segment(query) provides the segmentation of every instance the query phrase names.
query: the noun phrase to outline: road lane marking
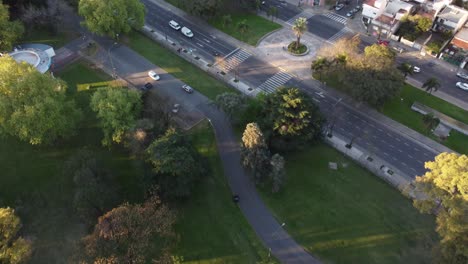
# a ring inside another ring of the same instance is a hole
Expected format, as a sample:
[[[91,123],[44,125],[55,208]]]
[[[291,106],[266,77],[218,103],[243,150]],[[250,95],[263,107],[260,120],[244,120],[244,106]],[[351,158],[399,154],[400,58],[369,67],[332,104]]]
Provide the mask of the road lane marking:
[[[412,156],[408,154],[408,157],[412,159],[413,159],[413,156]]]
[[[409,146],[409,144],[405,142],[404,141],[404,145]]]

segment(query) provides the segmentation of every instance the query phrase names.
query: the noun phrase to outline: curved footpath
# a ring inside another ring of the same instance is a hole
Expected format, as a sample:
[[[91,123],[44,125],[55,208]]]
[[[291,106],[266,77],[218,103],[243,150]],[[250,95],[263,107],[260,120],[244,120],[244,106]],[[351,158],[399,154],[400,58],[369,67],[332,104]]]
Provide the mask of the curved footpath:
[[[180,94],[173,92],[180,90],[181,81],[159,68],[158,72],[164,76],[157,89],[165,90],[169,96],[174,97],[179,101],[183,99],[183,104],[191,105],[206,116],[212,125],[216,136],[217,146],[222,162],[224,173],[228,180],[232,192],[240,196],[239,207],[249,223],[266,248],[282,263],[293,264],[317,264],[321,262],[303,249],[281,226],[263,202],[249,176],[240,164],[240,145],[235,136],[229,120],[223,112],[214,107],[210,100],[203,95],[196,92],[180,99]],[[143,85],[145,78],[135,77],[135,73],[145,73],[150,69],[154,69],[158,67],[125,45],[112,46],[112,41],[104,38],[94,37],[94,40],[100,44],[106,52],[99,52],[91,59],[105,71],[109,73],[114,73],[136,87]],[[57,58],[61,58],[61,54],[77,54],[79,49],[84,47],[89,39],[82,38],[71,42],[57,51]],[[67,55],[60,61],[63,66],[73,61],[70,57],[77,57]]]
[[[212,125],[215,131],[218,150],[223,164],[224,172],[233,193],[239,195],[240,199],[239,205],[244,215],[258,236],[275,257],[279,259],[282,263],[302,263],[313,264],[321,262],[308,253],[298,244],[291,237],[282,227],[267,208],[261,199],[254,185],[240,163],[240,145],[235,136],[227,116],[212,105],[202,104],[197,107],[208,119]]]

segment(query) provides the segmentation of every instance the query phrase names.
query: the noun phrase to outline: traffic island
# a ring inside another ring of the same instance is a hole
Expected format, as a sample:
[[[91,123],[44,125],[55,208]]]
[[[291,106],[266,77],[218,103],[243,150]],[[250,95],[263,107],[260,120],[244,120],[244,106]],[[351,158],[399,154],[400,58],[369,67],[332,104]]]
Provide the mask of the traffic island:
[[[300,42],[298,46],[296,45],[296,41],[292,41],[288,46],[287,49],[288,53],[295,56],[303,56],[308,54],[309,52],[309,48],[305,45],[301,43]]]

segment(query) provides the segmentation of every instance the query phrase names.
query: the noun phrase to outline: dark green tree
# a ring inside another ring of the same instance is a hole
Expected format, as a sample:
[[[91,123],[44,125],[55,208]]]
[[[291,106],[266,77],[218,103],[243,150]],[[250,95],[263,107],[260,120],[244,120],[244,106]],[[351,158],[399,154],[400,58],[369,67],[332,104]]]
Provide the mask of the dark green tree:
[[[405,80],[408,75],[412,75],[414,72],[413,66],[405,62],[403,63],[401,63],[397,68],[401,71],[404,76]]]
[[[313,61],[311,67],[314,73],[315,72],[319,74],[319,80],[322,80],[322,76],[325,72],[326,74],[330,68],[331,63],[328,59],[323,57],[319,57],[319,58]]]
[[[215,101],[216,105],[220,108],[232,119],[235,115],[233,114],[238,113],[239,113],[245,105],[245,101],[246,101],[245,97],[242,95],[230,92],[225,92],[227,93],[223,93],[216,96]]]
[[[14,209],[8,208],[0,208],[0,263],[16,264],[25,263],[30,258],[31,252],[31,242],[19,236],[19,232],[21,228],[21,222],[19,218],[15,213]]]
[[[167,197],[182,198],[188,197],[191,193],[196,182],[204,175],[205,171],[203,162],[199,154],[194,150],[189,141],[186,140],[184,136],[171,127],[163,136],[153,141],[147,149],[147,160],[152,166],[154,171],[157,175],[156,182],[161,188],[162,193]]]
[[[17,40],[21,38],[21,37],[24,32],[24,28],[21,22],[17,21],[11,21],[9,11],[8,6],[3,4],[2,0],[0,0],[0,52],[5,51],[10,51],[13,45]]]
[[[437,78],[433,77],[429,78],[423,83],[422,88],[424,88],[426,92],[428,92],[430,95],[433,91],[437,91],[440,87],[441,85]]]
[[[272,192],[275,193],[279,192],[284,185],[285,180],[286,176],[285,166],[285,162],[284,158],[280,155],[276,154],[272,156],[270,163],[271,167],[271,171],[270,175],[272,183]]]

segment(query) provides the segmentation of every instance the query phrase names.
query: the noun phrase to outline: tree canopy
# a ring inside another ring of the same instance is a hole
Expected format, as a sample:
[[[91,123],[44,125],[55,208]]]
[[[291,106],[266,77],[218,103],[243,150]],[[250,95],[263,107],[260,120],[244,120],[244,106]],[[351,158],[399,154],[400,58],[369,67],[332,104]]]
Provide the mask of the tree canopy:
[[[142,204],[132,204],[126,203],[113,209],[100,217],[92,233],[82,239],[82,248],[83,254],[80,254],[79,259],[86,262],[79,263],[134,263],[136,264],[153,262],[151,263],[160,263],[148,256],[154,247],[152,244],[157,239],[161,244],[158,254],[160,256],[158,261],[165,263],[169,263],[168,244],[173,236],[173,227],[175,220],[174,212],[169,209],[166,205],[162,204],[158,197],[152,196]]]
[[[234,114],[238,112],[242,109],[245,104],[245,97],[242,95],[230,92],[228,92],[217,95],[215,101],[216,105],[220,108],[231,118],[235,117],[235,115]]]
[[[430,213],[437,209],[436,221],[437,225],[436,231],[440,234],[441,240],[441,262],[446,263],[455,263],[460,264],[468,262],[468,156],[451,153],[444,153],[437,155],[434,161],[425,163],[425,168],[429,170],[422,176],[416,177],[415,185],[417,190],[421,191],[424,195],[424,199],[418,199],[414,200],[414,204],[421,212]]]
[[[297,39],[296,44],[296,49],[298,49],[300,45],[300,40],[302,36],[307,30],[307,19],[303,17],[298,17],[294,22],[292,29]]]
[[[0,263],[4,263],[15,264],[22,263],[26,262],[29,258],[31,254],[31,243],[18,235],[18,233],[21,227],[21,223],[19,217],[17,217],[13,209],[9,208],[0,208]]]
[[[145,11],[144,5],[138,0],[102,0],[98,1],[92,0],[80,0],[78,10],[79,14],[84,17],[84,25],[92,32],[101,35],[106,35],[115,38],[120,34],[129,32],[133,28],[139,29],[144,25]]]
[[[252,171],[254,179],[257,184],[263,182],[263,181],[269,172],[270,168],[269,163],[270,153],[266,144],[264,136],[259,126],[255,122],[247,124],[242,137],[242,141],[241,156],[243,166],[247,168]]]
[[[7,51],[11,50],[14,43],[21,37],[24,32],[24,28],[21,22],[17,21],[11,21],[9,11],[8,6],[3,4],[1,0],[0,1],[0,51]]]
[[[4,56],[0,58],[0,134],[6,134],[15,136],[34,145],[37,144],[48,144],[53,142],[59,138],[64,138],[74,134],[78,123],[82,116],[81,111],[77,109],[73,100],[67,100],[66,93],[67,86],[62,80],[55,78],[49,74],[42,74],[36,70],[33,66],[25,63],[18,63],[9,56]]]
[[[136,120],[142,109],[142,102],[140,93],[136,91],[120,87],[108,87],[97,90],[92,97],[90,105],[92,110],[97,113],[97,115],[104,133],[104,137],[101,143],[105,146],[110,146],[113,142],[117,143],[121,143],[124,138],[126,132],[135,126]]]
[[[147,149],[147,161],[153,166],[153,170],[157,175],[156,181],[161,187],[161,191],[165,196],[179,198],[184,198],[190,195],[195,183],[205,172],[202,160],[198,153],[184,137],[184,136],[171,127],[164,135],[153,141]]]

